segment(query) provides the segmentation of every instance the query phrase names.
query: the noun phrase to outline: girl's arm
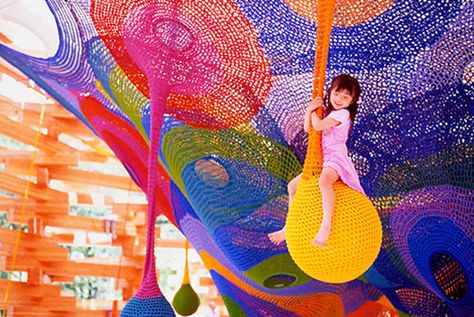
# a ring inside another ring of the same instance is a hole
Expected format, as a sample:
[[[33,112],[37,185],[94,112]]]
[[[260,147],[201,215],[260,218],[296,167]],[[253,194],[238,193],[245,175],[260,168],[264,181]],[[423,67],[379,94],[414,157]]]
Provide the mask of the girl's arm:
[[[318,115],[313,111],[311,114],[311,124],[313,128],[317,131],[322,131],[338,125],[342,123],[341,122],[330,117],[325,117],[324,119],[320,119]]]
[[[305,114],[304,123],[304,131],[308,133],[309,133],[310,129],[310,127],[312,124],[312,116],[313,112],[315,115],[315,110],[323,105],[323,99],[319,97],[315,97],[308,106]]]
[[[320,131],[328,129],[332,127],[340,124],[341,122],[332,118],[328,117],[324,118],[325,119],[320,119],[315,110],[318,108],[323,106],[323,99],[320,97],[315,97],[311,102],[307,109],[305,117],[304,127],[305,131],[309,133],[310,125],[317,131]]]
[[[304,121],[304,131],[308,133],[309,133],[310,129],[311,121],[311,116],[313,112],[310,108],[308,108],[305,114]]]

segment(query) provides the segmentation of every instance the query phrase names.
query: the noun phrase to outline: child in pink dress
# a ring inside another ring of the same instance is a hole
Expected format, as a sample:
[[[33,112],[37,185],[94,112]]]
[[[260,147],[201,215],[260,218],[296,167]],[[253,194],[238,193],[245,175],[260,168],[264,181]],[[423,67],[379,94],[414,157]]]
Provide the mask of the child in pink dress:
[[[351,126],[357,112],[357,104],[361,90],[358,81],[350,75],[343,74],[333,78],[328,93],[328,104],[324,112],[324,118],[320,120],[315,110],[324,105],[323,98],[317,97],[312,101],[307,109],[304,122],[304,128],[307,133],[311,127],[318,131],[322,131],[323,166],[319,181],[319,185],[322,195],[323,219],[318,232],[312,242],[314,245],[322,247],[326,245],[331,228],[331,223],[335,201],[334,183],[340,179],[347,185],[357,191],[364,193],[354,166],[349,158],[346,143]],[[290,205],[296,192],[298,184],[301,179],[301,173],[288,183],[289,203]],[[277,245],[285,240],[285,226],[281,230],[268,234],[269,239]]]

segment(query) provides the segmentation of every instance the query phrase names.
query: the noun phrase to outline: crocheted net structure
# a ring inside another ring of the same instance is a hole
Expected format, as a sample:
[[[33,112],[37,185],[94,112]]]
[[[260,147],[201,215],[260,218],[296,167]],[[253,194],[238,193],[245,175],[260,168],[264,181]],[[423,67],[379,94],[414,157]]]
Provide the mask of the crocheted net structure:
[[[21,70],[104,140],[123,163],[136,183],[147,193],[150,204],[148,219],[151,228],[158,213],[163,213],[185,234],[206,264],[232,316],[362,316],[391,310],[382,303],[385,297],[401,312],[426,316],[472,316],[474,303],[474,229],[473,224],[474,162],[474,0],[404,1],[376,0],[336,1],[326,74],[327,81],[339,73],[348,73],[359,79],[364,93],[348,145],[365,191],[376,208],[383,225],[382,247],[375,262],[362,278],[344,284],[327,284],[310,278],[293,263],[285,244],[275,247],[266,235],[284,226],[287,212],[287,182],[302,171],[308,140],[303,128],[304,104],[312,98],[317,22],[317,1],[218,0],[186,1],[162,0],[90,0],[74,1],[46,0],[59,29],[60,45],[55,56],[37,59],[0,44],[0,56]],[[174,314],[156,284],[153,253],[148,252],[142,286],[123,314],[130,317],[138,311],[162,317]],[[153,247],[153,230],[149,230],[148,249]]]

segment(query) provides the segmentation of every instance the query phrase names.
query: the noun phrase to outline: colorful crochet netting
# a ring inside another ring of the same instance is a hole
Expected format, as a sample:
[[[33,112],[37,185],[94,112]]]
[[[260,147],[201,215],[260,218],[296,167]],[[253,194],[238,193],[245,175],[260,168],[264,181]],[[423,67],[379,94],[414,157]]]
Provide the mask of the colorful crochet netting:
[[[183,232],[204,260],[232,316],[367,316],[388,315],[396,309],[404,313],[423,316],[474,316],[474,122],[474,0],[336,0],[323,91],[334,76],[346,72],[360,80],[363,91],[358,114],[347,143],[365,192],[381,220],[382,233],[380,253],[362,277],[343,283],[328,283],[312,278],[294,263],[285,244],[275,246],[266,235],[284,226],[288,210],[287,183],[302,171],[309,141],[302,124],[306,103],[312,98],[318,16],[318,1],[279,0],[179,0],[45,0],[57,22],[60,46],[51,58],[36,58],[0,44],[0,56],[18,68],[82,121],[108,144],[140,187],[147,193],[150,204],[148,215],[149,229],[158,213],[163,213]],[[142,286],[123,312],[123,316],[173,316],[173,311],[156,284],[153,252],[148,252]],[[353,246],[359,251],[372,242],[370,235]],[[147,250],[153,250],[153,230],[149,230]]]

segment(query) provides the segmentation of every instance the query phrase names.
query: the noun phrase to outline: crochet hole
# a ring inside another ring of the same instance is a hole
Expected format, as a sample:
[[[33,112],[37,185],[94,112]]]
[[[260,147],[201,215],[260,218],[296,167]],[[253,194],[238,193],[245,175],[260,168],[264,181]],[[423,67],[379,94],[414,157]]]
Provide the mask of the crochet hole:
[[[456,259],[447,253],[439,252],[432,256],[430,265],[431,267],[431,272],[438,286],[446,297],[454,301],[459,301],[463,299],[467,293],[467,283],[466,278],[461,266]]]
[[[195,162],[194,170],[199,177],[206,185],[217,188],[222,188],[228,185],[229,181],[229,176],[225,168],[219,163],[212,159],[201,159]]]
[[[279,274],[268,277],[263,283],[265,287],[272,289],[279,289],[288,287],[293,284],[296,280],[296,277],[291,275],[283,274]]]
[[[177,51],[181,53],[188,51],[192,48],[194,42],[194,38],[189,28],[182,23],[178,21],[170,19],[163,19],[155,24],[155,29],[156,35],[158,40],[162,43],[168,48],[173,51]]]

